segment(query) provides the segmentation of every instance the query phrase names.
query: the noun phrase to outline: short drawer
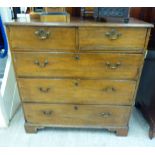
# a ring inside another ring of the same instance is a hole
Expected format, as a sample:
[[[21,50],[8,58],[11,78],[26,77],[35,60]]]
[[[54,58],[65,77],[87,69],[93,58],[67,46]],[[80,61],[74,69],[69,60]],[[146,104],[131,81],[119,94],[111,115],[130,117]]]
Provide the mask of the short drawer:
[[[125,52],[124,49],[127,50],[135,49],[136,50],[140,50],[144,48],[145,40],[147,32],[147,29],[145,28],[112,28],[114,27],[106,28],[86,28],[82,27],[84,28],[79,28],[79,46],[81,50],[95,50],[93,49],[100,50],[105,49],[118,50],[118,49],[123,51],[121,52]],[[101,52],[103,52],[102,50]]]
[[[133,101],[133,97],[135,90],[136,82],[134,81],[110,80],[93,80],[71,79],[25,79],[19,78],[18,81],[21,97],[23,102],[39,102],[58,103],[56,104],[62,103],[66,103],[70,104],[74,103],[87,104],[106,104],[125,105],[129,105],[133,104],[132,99]]]
[[[40,50],[59,49],[75,49],[75,29],[73,28],[55,27],[42,27],[36,26],[38,27],[32,26],[34,27],[26,26],[14,26],[10,27],[10,43],[12,48],[15,49],[36,49]]]
[[[41,53],[37,52],[33,53],[24,53],[20,52],[22,53],[13,53],[13,57],[17,75],[19,77],[52,77],[56,78],[71,77],[83,78],[81,77],[88,78],[98,78],[121,79],[137,79],[137,78],[139,74],[139,69],[141,66],[143,62],[143,57],[145,57],[141,54],[123,54],[101,53],[85,53],[77,54],[69,53],[71,54],[45,53]]]
[[[27,104],[23,104],[24,111],[26,120],[27,122],[32,123],[41,124],[57,126],[66,126],[83,127],[104,127],[112,127],[112,126],[116,127],[123,126],[127,125],[131,108],[130,106],[119,106],[89,105],[69,105],[63,104],[59,105],[55,104],[33,104],[29,103]]]

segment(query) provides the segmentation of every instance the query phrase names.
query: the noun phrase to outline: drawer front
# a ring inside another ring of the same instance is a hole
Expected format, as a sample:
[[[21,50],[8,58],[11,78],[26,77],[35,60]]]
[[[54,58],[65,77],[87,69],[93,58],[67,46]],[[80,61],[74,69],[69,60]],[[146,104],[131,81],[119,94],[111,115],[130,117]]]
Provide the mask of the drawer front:
[[[113,49],[111,50],[124,49],[128,50],[135,49],[139,50],[143,49],[145,42],[146,35],[147,29],[145,28],[79,28],[79,46],[81,50],[90,50],[95,49],[99,50],[104,49]],[[123,50],[122,52],[124,52]]]
[[[63,104],[59,105],[55,104],[34,104],[28,103],[30,104],[23,104],[26,120],[30,123],[45,124],[49,124],[55,126],[71,126],[73,125],[79,127],[77,126],[86,127],[98,127],[119,126],[123,126],[127,125],[131,108],[130,106],[114,106],[94,105],[69,105]]]
[[[40,102],[61,103],[74,104],[72,103],[89,104],[105,104],[126,105],[131,105],[132,103],[133,97],[135,90],[135,86],[136,82],[132,81],[128,81],[106,80],[91,80],[69,79],[18,79],[18,82],[23,103],[24,102]]]
[[[143,55],[141,54],[120,54],[100,53],[96,54],[92,53],[84,54],[65,54],[43,53],[13,53],[15,67],[16,69],[17,76],[22,77],[61,77],[75,77],[82,78],[80,77],[91,78],[99,78],[122,79],[136,79],[138,74],[139,74],[139,69],[143,62]]]
[[[61,27],[61,28],[56,27],[50,28],[52,27],[39,27],[13,26],[14,27],[10,27],[10,31],[11,47],[14,49],[36,49],[40,50],[57,49],[75,49],[75,29],[73,28],[65,28]]]

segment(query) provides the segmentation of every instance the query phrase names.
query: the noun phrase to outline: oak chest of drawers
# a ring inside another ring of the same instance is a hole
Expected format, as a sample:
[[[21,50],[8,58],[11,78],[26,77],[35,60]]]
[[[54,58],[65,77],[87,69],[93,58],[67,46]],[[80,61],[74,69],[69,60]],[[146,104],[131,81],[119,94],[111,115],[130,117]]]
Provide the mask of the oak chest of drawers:
[[[129,24],[109,23],[104,23],[76,20],[69,23],[51,23],[29,22],[10,22],[6,23],[7,31],[18,84],[25,118],[25,126],[26,132],[31,133],[36,132],[38,128],[49,127],[73,127],[96,128],[104,128],[117,133],[117,135],[126,136],[128,132],[128,125],[130,116],[132,109],[144,59],[150,32],[151,25],[131,18]]]

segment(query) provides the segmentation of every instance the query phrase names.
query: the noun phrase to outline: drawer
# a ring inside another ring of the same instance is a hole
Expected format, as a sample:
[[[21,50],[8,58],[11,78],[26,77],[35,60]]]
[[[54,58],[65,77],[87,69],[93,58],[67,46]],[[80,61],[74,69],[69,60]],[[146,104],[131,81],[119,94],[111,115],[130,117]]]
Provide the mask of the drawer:
[[[55,104],[33,104],[29,103],[27,104],[23,104],[23,105],[26,121],[30,123],[44,124],[56,126],[70,126],[74,125],[75,128],[75,126],[86,127],[102,127],[123,126],[127,125],[131,108],[130,106],[116,106],[96,105],[69,105],[63,104],[59,105]]]
[[[104,49],[119,50],[124,50],[121,52],[125,52],[124,49],[127,50],[135,49],[136,50],[140,50],[144,48],[145,41],[147,30],[146,28],[112,28],[114,27],[108,28],[90,28],[86,27],[88,28],[79,28],[79,46],[81,50],[95,50],[93,49],[100,50]]]
[[[20,78],[22,79],[18,79],[18,82],[23,103],[24,102],[40,102],[61,103],[74,104],[72,103],[89,104],[108,104],[125,105],[129,105],[133,104],[132,102],[135,89],[136,82],[134,81],[129,81],[107,80],[93,80],[71,79],[24,79]]]
[[[122,79],[136,79],[139,74],[139,69],[143,62],[143,55],[141,54],[125,54],[95,53],[91,53],[83,54],[85,53],[78,54],[74,54],[72,53],[68,54],[48,53],[41,53],[37,52],[39,53],[13,53],[14,61],[15,66],[17,75],[19,77],[61,77],[59,78],[66,77],[75,77],[79,78],[83,77],[88,78],[99,78]]]
[[[11,27],[10,28],[10,35],[11,47],[14,49],[36,49],[40,50],[59,49],[75,49],[75,28],[54,27],[42,27],[36,26],[38,27],[20,26],[13,26]]]

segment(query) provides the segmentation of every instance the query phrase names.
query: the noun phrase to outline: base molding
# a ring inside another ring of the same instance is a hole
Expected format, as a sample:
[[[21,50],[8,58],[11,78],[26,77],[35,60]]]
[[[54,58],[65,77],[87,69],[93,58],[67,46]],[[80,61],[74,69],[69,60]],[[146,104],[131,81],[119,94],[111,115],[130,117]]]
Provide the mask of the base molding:
[[[33,134],[37,133],[39,129],[42,129],[52,127],[56,127],[58,126],[46,125],[45,126],[36,124],[28,123],[26,122],[24,126],[25,128],[26,133]],[[122,136],[124,137],[128,135],[128,130],[129,130],[128,126],[124,127],[117,127],[119,128],[115,127],[116,128],[112,127],[106,127],[108,128],[104,127],[106,128],[103,127],[103,129],[106,129],[110,132],[112,132],[116,133],[117,136]],[[81,128],[81,127],[75,127],[77,128]],[[67,128],[66,126],[63,127]],[[82,129],[83,128],[85,127],[82,127]]]
[[[26,133],[33,133],[31,134],[38,133],[36,132],[40,129],[46,128],[42,126],[38,126],[30,123],[25,123],[25,125],[24,125]]]
[[[119,136],[127,136],[128,134],[128,132],[129,128],[127,127],[123,128],[121,128],[116,130],[116,135]]]

